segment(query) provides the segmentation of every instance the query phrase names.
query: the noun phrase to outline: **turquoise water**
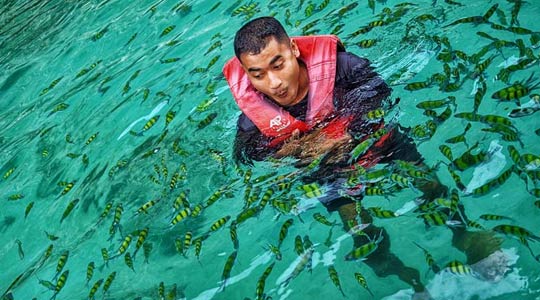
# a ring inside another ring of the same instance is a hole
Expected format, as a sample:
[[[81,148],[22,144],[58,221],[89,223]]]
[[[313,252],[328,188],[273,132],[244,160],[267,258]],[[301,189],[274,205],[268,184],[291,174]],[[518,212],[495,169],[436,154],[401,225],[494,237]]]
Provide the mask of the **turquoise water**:
[[[538,60],[511,74],[507,84],[495,77],[506,64],[527,55],[527,48],[538,58],[540,45],[534,34],[518,34],[482,24],[463,23],[442,27],[464,17],[482,15],[496,3],[499,9],[488,20],[508,27],[517,1],[479,1],[461,6],[440,1],[415,1],[415,5],[396,1],[376,2],[373,11],[365,0],[356,5],[336,0],[322,8],[321,1],[302,1],[291,6],[288,2],[138,1],[129,5],[126,1],[1,1],[0,12],[0,175],[1,212],[0,293],[11,287],[14,299],[50,299],[55,293],[39,282],[45,280],[57,285],[57,265],[63,253],[70,252],[62,272],[70,272],[56,299],[86,299],[94,282],[116,274],[105,294],[103,283],[96,292],[96,299],[160,299],[159,286],[163,283],[166,299],[255,299],[257,283],[267,267],[276,262],[266,281],[265,293],[274,299],[338,299],[343,296],[330,280],[326,266],[333,264],[338,272],[343,291],[349,299],[371,297],[355,280],[353,273],[362,272],[375,298],[402,299],[413,292],[394,276],[380,278],[363,262],[349,262],[342,259],[352,248],[352,239],[342,232],[340,223],[331,230],[311,217],[316,211],[339,223],[339,215],[329,213],[319,204],[297,216],[291,213],[281,215],[270,205],[257,216],[238,225],[238,253],[223,291],[222,275],[227,258],[235,251],[229,232],[230,222],[243,210],[246,187],[260,188],[261,195],[271,187],[276,189],[273,200],[280,194],[271,180],[255,182],[260,175],[287,175],[295,170],[285,162],[264,162],[251,167],[234,165],[230,157],[239,113],[220,71],[225,61],[233,55],[232,44],[234,33],[247,19],[272,14],[285,24],[290,35],[337,33],[349,51],[369,58],[394,89],[393,96],[402,99],[396,112],[402,125],[412,127],[430,120],[416,104],[453,95],[457,102],[449,119],[441,123],[431,138],[418,138],[419,148],[429,166],[448,161],[438,149],[447,139],[462,133],[468,122],[453,114],[473,111],[476,80],[469,78],[453,92],[443,92],[435,81],[429,88],[410,91],[405,89],[407,83],[424,81],[437,73],[444,74],[444,64],[439,55],[449,48],[473,55],[492,42],[477,31],[503,41],[523,40],[523,51],[515,46],[490,49],[478,62],[494,57],[484,70],[487,89],[477,114],[505,116],[518,105],[513,101],[496,101],[490,95],[516,81],[526,81],[532,75],[537,83]],[[441,267],[453,260],[466,261],[465,255],[452,247],[450,230],[444,226],[426,227],[413,211],[392,219],[375,219],[375,224],[386,228],[392,238],[392,249],[407,265],[417,268],[435,299],[537,299],[540,295],[538,263],[524,245],[510,235],[504,235],[503,249],[516,260],[503,280],[495,283],[482,281],[471,275],[433,274],[413,241],[425,246]],[[538,199],[533,195],[537,180],[534,173],[512,174],[506,182],[481,196],[460,195],[468,217],[488,228],[501,224],[518,225],[540,235]],[[534,114],[510,119],[522,142],[504,141],[501,134],[482,130],[489,127],[483,122],[473,120],[465,138],[469,147],[478,142],[478,149],[488,150],[492,141],[502,147],[500,152],[493,150],[484,163],[458,173],[465,184],[480,185],[515,164],[508,150],[511,145],[521,154],[539,154],[538,115]],[[303,271],[285,287],[282,283],[298,261],[293,238],[306,235],[315,245],[311,273]],[[185,191],[193,209],[219,191],[220,198],[197,217],[188,217],[171,227],[174,200]],[[388,199],[379,196],[365,197],[365,207],[377,206],[396,211],[420,195],[406,188]],[[177,252],[175,241],[191,231],[194,240],[208,232],[214,222],[227,215],[231,220],[204,239],[198,259],[192,244],[183,256]],[[523,2],[517,18],[520,27],[540,32],[534,18],[540,14],[540,6],[534,1]],[[153,246],[146,261],[142,245],[129,269],[124,260],[125,253],[134,254],[138,233],[148,227],[147,244]],[[267,249],[268,243],[277,244],[280,228],[289,217],[294,220],[281,247],[282,259],[277,261]],[[353,38],[352,33],[385,15],[387,9],[400,18]],[[134,239],[123,254],[104,263],[102,248],[115,257],[128,233]],[[282,197],[294,196],[305,209],[311,199],[295,188],[301,183],[294,181],[295,186]],[[436,172],[443,183],[453,188],[455,184],[444,164]],[[448,144],[456,157],[468,149],[464,143]],[[479,220],[481,214],[494,214],[512,218],[498,221]],[[110,231],[119,204],[124,208],[113,236]],[[372,48],[360,48],[358,41],[376,39]],[[87,286],[87,265],[92,261],[96,267]],[[528,242],[535,256],[540,253],[537,241]],[[518,169],[538,170],[534,160]],[[145,211],[136,212],[152,199],[155,203]],[[449,45],[438,44],[435,37],[448,38]],[[145,129],[147,122],[158,115],[155,125]],[[436,20],[419,20],[424,14],[432,14]],[[447,63],[457,69],[459,57]],[[48,245],[53,245],[50,257],[44,257]],[[520,99],[522,106],[529,102],[529,94]],[[464,69],[474,70],[474,64],[464,63]],[[108,203],[112,203],[109,213],[102,217]],[[76,205],[63,217],[69,203]],[[460,78],[468,78],[463,69]]]

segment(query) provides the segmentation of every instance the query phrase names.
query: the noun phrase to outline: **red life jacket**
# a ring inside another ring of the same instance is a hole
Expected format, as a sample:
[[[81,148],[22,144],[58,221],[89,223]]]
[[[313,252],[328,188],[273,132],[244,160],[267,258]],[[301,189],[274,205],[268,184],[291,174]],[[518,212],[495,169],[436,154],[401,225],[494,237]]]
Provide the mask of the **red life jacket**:
[[[333,97],[337,60],[337,50],[339,39],[332,35],[323,35],[319,36],[292,37],[296,43],[300,52],[300,59],[306,64],[309,78],[308,107],[305,121],[298,120],[289,114],[285,109],[265,98],[263,94],[254,88],[238,59],[234,57],[225,64],[223,71],[235,100],[241,110],[265,136],[273,138],[270,145],[274,146],[290,137],[294,130],[307,131],[330,115],[334,112]],[[341,119],[340,124],[343,131],[348,123]]]

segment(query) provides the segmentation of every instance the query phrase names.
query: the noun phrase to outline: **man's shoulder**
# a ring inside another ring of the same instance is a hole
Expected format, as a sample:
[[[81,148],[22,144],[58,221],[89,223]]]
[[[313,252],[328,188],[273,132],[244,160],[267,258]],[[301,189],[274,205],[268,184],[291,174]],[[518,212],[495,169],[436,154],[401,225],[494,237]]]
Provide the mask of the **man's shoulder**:
[[[368,59],[360,57],[352,53],[343,51],[345,52],[338,52],[337,55],[336,80],[336,83],[340,81],[345,80],[354,76],[356,70],[363,69],[370,66],[370,62]]]
[[[242,112],[238,118],[237,125],[238,129],[244,132],[251,131],[257,129],[257,128],[253,122],[243,113]]]

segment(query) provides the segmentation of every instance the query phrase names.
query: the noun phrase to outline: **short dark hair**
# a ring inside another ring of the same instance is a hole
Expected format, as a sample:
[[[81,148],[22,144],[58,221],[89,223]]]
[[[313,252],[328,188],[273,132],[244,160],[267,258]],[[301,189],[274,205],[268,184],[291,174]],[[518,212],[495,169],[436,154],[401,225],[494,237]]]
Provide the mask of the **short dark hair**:
[[[246,53],[259,54],[262,49],[266,46],[269,38],[274,37],[280,43],[289,41],[289,37],[285,30],[279,21],[272,17],[261,17],[252,20],[242,26],[236,33],[234,41],[234,49],[236,57],[240,60],[240,55]]]

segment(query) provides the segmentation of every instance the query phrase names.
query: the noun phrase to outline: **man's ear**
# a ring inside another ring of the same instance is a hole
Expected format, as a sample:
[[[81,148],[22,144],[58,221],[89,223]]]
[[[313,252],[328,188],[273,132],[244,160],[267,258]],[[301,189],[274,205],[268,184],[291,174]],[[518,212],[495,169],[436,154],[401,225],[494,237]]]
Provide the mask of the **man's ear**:
[[[300,52],[298,47],[295,41],[291,39],[291,50],[294,55],[298,58],[300,56]]]

